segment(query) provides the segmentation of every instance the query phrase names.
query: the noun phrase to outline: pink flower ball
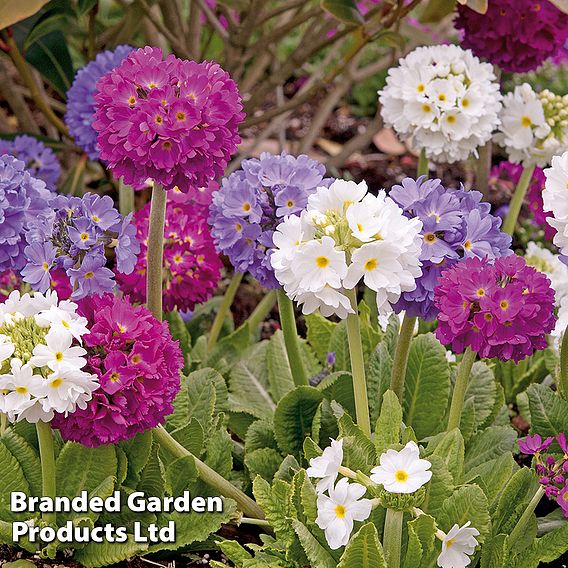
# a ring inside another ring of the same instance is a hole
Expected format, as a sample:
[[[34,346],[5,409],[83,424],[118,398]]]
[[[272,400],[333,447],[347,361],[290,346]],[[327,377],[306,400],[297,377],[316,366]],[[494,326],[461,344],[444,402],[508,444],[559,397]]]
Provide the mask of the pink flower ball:
[[[88,319],[89,334],[83,337],[88,359],[88,371],[96,374],[100,382],[100,388],[93,393],[93,397],[84,410],[79,409],[65,418],[59,415],[53,421],[53,426],[59,429],[64,440],[72,440],[89,447],[94,447],[130,439],[138,433],[159,425],[173,410],[172,402],[180,388],[180,374],[184,361],[178,342],[172,339],[167,323],[158,321],[144,306],[134,306],[126,299],[107,294],[100,297],[96,296],[80,301],[78,312]]]
[[[97,83],[95,120],[93,126],[97,132],[101,159],[106,162],[117,178],[123,176],[125,183],[139,188],[149,178],[169,189],[177,187],[184,192],[207,185],[209,181],[221,176],[230,158],[240,142],[238,127],[244,117],[241,100],[236,84],[217,63],[182,60],[171,54],[164,59],[160,48],[146,47],[134,51],[118,66],[103,76]]]
[[[530,355],[536,350],[541,350],[547,347],[546,335],[553,330],[556,319],[554,314],[555,296],[549,279],[542,273],[526,265],[524,258],[514,255],[496,259],[493,264],[486,259],[470,258],[455,265],[442,273],[439,284],[435,289],[434,302],[439,311],[436,335],[442,344],[450,345],[454,352],[461,353],[469,346],[482,357],[519,361]]]

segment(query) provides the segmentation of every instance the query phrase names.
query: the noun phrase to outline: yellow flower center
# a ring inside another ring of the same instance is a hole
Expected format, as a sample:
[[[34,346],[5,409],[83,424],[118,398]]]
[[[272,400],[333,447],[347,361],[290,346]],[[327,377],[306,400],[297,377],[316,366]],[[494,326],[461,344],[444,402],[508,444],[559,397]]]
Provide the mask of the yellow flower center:
[[[186,118],[186,114],[183,112],[180,111],[176,113],[176,118],[179,122],[183,122]]]
[[[327,257],[323,256],[318,256],[316,259],[316,265],[320,268],[326,268],[329,264],[329,260]]]
[[[446,541],[446,546],[447,548],[451,548],[453,545],[455,541],[455,539],[453,538]]]
[[[91,271],[85,273],[85,278],[88,279],[92,279],[94,277],[94,273]]]
[[[136,364],[140,363],[141,359],[140,355],[135,355],[131,358],[131,362],[134,364]]]
[[[113,383],[114,383],[118,382],[120,377],[119,373],[115,372],[114,372],[110,374],[109,380]]]
[[[242,206],[243,211],[248,212],[251,210],[251,204],[249,202],[245,202]]]
[[[457,119],[455,115],[452,115],[448,116],[447,119],[446,119],[448,123],[452,124],[456,123]]]
[[[89,236],[88,233],[83,232],[80,236],[81,241],[84,241],[82,242],[89,240]]]
[[[469,100],[467,99],[463,99],[462,102],[462,107],[467,108],[469,105]]]
[[[485,290],[483,288],[479,288],[476,293],[477,296],[479,297],[483,297],[485,294]]]
[[[417,87],[417,92],[421,93],[425,91],[425,85],[421,83]]]
[[[287,203],[287,207],[290,208],[294,206],[294,201],[292,200],[288,200]]]
[[[59,362],[61,362],[63,359],[63,353],[61,352],[56,352],[54,356],[56,361]]]
[[[441,102],[443,102],[447,100],[447,98],[445,94],[444,93],[440,93],[438,96],[438,100]]]
[[[337,518],[342,519],[346,516],[346,510],[344,506],[342,505],[336,505],[335,509],[335,513]]]
[[[434,243],[437,239],[436,236],[432,233],[428,233],[424,236],[424,240],[429,244],[430,244]]]
[[[370,271],[372,271],[376,269],[378,265],[377,260],[376,258],[374,258],[367,260],[367,262],[365,264],[365,270]]]
[[[408,475],[404,470],[398,470],[395,474],[395,479],[399,482],[405,482],[407,481],[409,476]]]
[[[126,331],[126,327],[119,323],[117,323],[117,327],[120,332],[123,333]]]
[[[65,320],[62,320],[61,323],[64,326],[62,327],[68,328],[70,327],[69,323]]]
[[[63,382],[63,379],[62,379],[58,377],[59,378],[57,378],[51,382],[50,387],[54,389],[58,388]]]
[[[470,240],[466,240],[466,242],[464,244],[464,249],[466,250],[470,250],[472,246],[472,244]]]
[[[43,262],[42,267],[46,273],[49,269],[49,266],[47,262]]]
[[[521,119],[521,123],[523,127],[527,128],[532,126],[532,120],[527,116],[523,116]]]
[[[422,106],[422,110],[424,113],[428,113],[432,110],[430,105],[426,104],[423,104]]]
[[[16,390],[17,393],[23,395],[28,393],[28,389],[25,387],[19,386],[21,387],[17,387]]]
[[[130,96],[128,100],[128,104],[130,105],[134,105],[136,102],[136,98],[134,96]]]
[[[161,115],[157,115],[155,118],[155,123],[158,124],[162,124],[163,122],[163,117]]]
[[[500,307],[502,310],[506,310],[509,306],[509,304],[507,300],[502,300],[500,303]]]

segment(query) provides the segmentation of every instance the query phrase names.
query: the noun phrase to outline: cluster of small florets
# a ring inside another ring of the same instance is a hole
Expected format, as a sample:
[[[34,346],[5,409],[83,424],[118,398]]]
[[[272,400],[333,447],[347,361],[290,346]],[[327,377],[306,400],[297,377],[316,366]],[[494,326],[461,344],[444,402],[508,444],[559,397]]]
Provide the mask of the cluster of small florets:
[[[407,219],[399,206],[382,191],[376,196],[368,193],[366,182],[357,183],[337,179],[329,187],[319,187],[308,199],[307,207],[299,216],[291,215],[278,226],[273,237],[274,251],[270,258],[276,277],[289,297],[303,305],[303,312],[307,314],[319,309],[324,316],[335,314],[343,319],[355,311],[344,289],[353,289],[362,279],[366,286],[375,291],[380,314],[389,313],[402,293],[416,288],[416,278],[421,275],[420,263],[422,223],[417,219]]]
[[[420,219],[423,226],[422,233],[423,241],[420,259],[422,266],[422,274],[416,281],[416,289],[402,293],[401,297],[394,307],[396,313],[404,310],[411,316],[418,316],[430,321],[434,318],[437,311],[434,305],[434,289],[442,272],[464,258],[475,257],[491,259],[510,254],[511,237],[500,230],[501,219],[490,214],[490,204],[481,201],[482,193],[475,191],[444,189],[439,179],[430,180],[406,178],[402,181],[402,185],[394,185],[388,195],[404,210],[407,217]]]
[[[210,210],[210,222],[215,243],[219,251],[228,256],[236,271],[249,272],[265,287],[274,288],[278,286],[270,261],[270,253],[273,246],[272,237],[276,226],[288,215],[297,215],[306,207],[309,197],[319,186],[328,186],[333,180],[324,177],[326,167],[304,155],[296,157],[284,153],[280,155],[262,153],[259,159],[243,160],[242,169],[223,179],[221,187],[214,195]]]
[[[546,89],[537,94],[527,82],[516,87],[514,91],[505,95],[501,115],[501,125],[495,139],[500,145],[504,147],[509,157],[510,161],[527,165],[547,166],[555,155],[560,154],[568,148],[568,95],[559,96]]]
[[[166,311],[177,309],[181,311],[192,311],[196,304],[202,303],[211,298],[218,283],[222,263],[216,252],[207,222],[208,206],[190,202],[184,194],[185,202],[169,200],[167,205],[164,235],[163,294],[163,304]],[[141,244],[141,250],[134,270],[128,275],[118,272],[116,276],[121,289],[133,301],[144,303],[146,299],[146,263],[150,210],[150,203],[136,213],[134,219],[137,231],[137,237]]]
[[[466,159],[490,139],[493,131],[499,123],[498,114],[501,107],[501,94],[491,64],[483,63],[469,51],[454,45],[419,47],[401,60],[399,66],[389,70],[385,88],[380,92],[381,114],[386,124],[393,127],[402,139],[413,137],[413,143],[434,161],[453,162]]]
[[[445,271],[435,291],[434,302],[439,311],[436,335],[442,344],[451,345],[453,352],[460,353],[469,346],[483,357],[518,361],[547,346],[546,336],[554,329],[555,322],[554,309],[555,296],[547,276],[527,264],[522,257],[512,255],[490,262],[486,259],[470,258]]]
[[[534,466],[539,479],[539,483],[545,488],[545,492],[548,498],[557,502],[561,509],[565,517],[568,517],[568,444],[565,433],[560,433],[555,437],[551,436],[543,440],[539,434],[528,436],[518,442],[520,451],[525,455],[535,455]],[[547,455],[542,453],[550,449],[554,442],[558,445],[562,453],[558,460],[552,452]]]
[[[0,140],[0,156],[4,154],[8,154],[24,162],[26,170],[30,173],[32,177],[39,179],[45,182],[47,188],[53,191],[55,189],[61,173],[61,167],[59,161],[52,149],[47,147],[44,143],[31,136],[23,135],[15,137],[13,140]]]
[[[182,60],[170,54],[164,61],[161,49],[146,47],[132,52],[116,67],[97,82],[95,119],[93,125],[98,134],[97,140],[101,159],[107,162],[116,177],[124,177],[125,183],[138,187],[150,178],[168,190],[176,187],[185,192],[204,186],[211,180],[221,176],[239,141],[238,126],[243,117],[241,100],[236,85],[217,63]]]
[[[23,279],[35,289],[44,292],[48,290],[52,281],[51,271],[56,268],[64,270],[74,289],[73,298],[82,298],[91,294],[102,294],[112,290],[115,285],[113,272],[107,266],[106,250],[113,249],[116,257],[118,271],[128,274],[134,270],[140,246],[136,238],[136,228],[131,222],[131,214],[123,218],[115,208],[110,197],[87,193],[81,198],[75,197],[59,196],[52,202],[53,214],[47,219],[38,220],[26,234],[28,245],[25,249],[25,256],[28,262],[21,272]]]
[[[454,25],[463,32],[462,45],[466,48],[472,49],[477,56],[484,58],[508,72],[526,72],[536,69],[547,59],[558,54],[563,47],[568,35],[568,16],[547,0],[538,1],[532,0],[491,0],[488,4],[486,13],[481,14],[466,6],[458,4],[458,16]]]
[[[87,320],[76,313],[77,305],[67,300],[59,302],[55,292],[44,295],[36,293],[32,296],[14,291],[0,306],[0,392],[0,412],[6,414],[11,422],[26,420],[30,422],[51,421],[56,414],[65,417],[79,409],[85,408],[93,393],[99,386],[97,377],[82,370],[87,362],[84,356],[86,352],[79,344],[83,342],[83,337],[88,333]]]
[[[126,440],[147,429],[152,428],[163,422],[165,417],[173,412],[172,402],[180,387],[180,372],[183,365],[183,357],[177,341],[172,339],[167,323],[158,321],[145,307],[131,305],[128,300],[108,294],[101,297],[92,297],[82,301],[79,310],[88,322],[90,333],[85,339],[88,369],[98,377],[100,388],[89,403],[65,419],[57,418],[52,425],[60,429],[63,439],[76,441],[90,447]]]

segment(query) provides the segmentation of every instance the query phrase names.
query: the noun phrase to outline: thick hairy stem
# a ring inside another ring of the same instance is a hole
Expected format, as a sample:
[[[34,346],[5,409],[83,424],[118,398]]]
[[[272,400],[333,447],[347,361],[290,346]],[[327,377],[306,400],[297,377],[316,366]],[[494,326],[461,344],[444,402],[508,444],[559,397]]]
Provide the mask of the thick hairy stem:
[[[364,359],[356,294],[355,289],[345,291],[355,312],[347,316],[347,331],[353,381],[357,424],[367,436],[371,437],[371,430],[367,389]]]
[[[225,293],[221,304],[216,314],[208,339],[207,348],[210,352],[216,344],[224,322],[232,304],[239,286],[243,277],[243,273],[235,272],[229,285]]]
[[[545,493],[544,487],[539,486],[524,512],[512,531],[509,536],[509,546],[512,547],[522,535],[524,533],[527,524],[540,501]]]
[[[262,323],[270,313],[276,304],[277,298],[276,290],[270,290],[262,299],[248,318],[248,322],[251,332],[254,332]]]
[[[40,454],[42,478],[42,496],[54,500],[56,496],[56,468],[54,448],[53,433],[50,424],[45,422],[39,421],[36,425]],[[55,526],[56,522],[56,512],[44,512],[42,515],[43,520],[51,526]]]
[[[459,366],[453,392],[450,410],[447,430],[449,431],[460,427],[461,415],[466,392],[472,367],[478,354],[469,347],[468,347],[464,353]]]
[[[308,378],[302,360],[300,348],[300,340],[298,336],[293,302],[282,289],[278,289],[278,303],[280,319],[288,359],[294,382],[296,386],[303,386],[308,385]]]
[[[131,186],[124,184],[123,180],[121,177],[118,181],[119,212],[124,216],[125,216],[134,211],[135,207],[135,194],[134,190]]]
[[[404,512],[400,511],[396,511],[392,509],[387,509],[384,528],[383,541],[383,547],[388,568],[400,568],[403,521]]]
[[[429,175],[429,162],[424,148],[423,147],[420,153],[419,158],[417,169],[417,177],[424,175],[427,176]]]
[[[162,318],[162,296],[163,274],[163,256],[164,230],[167,196],[166,190],[159,184],[155,183],[152,193],[151,207],[149,225],[147,259],[147,273],[146,277],[147,287],[147,306],[149,310],[160,322]]]
[[[509,210],[502,228],[504,232],[510,235],[513,235],[521,208],[535,169],[535,165],[530,166],[525,166],[510,203]]]
[[[390,388],[397,396],[401,404],[404,396],[404,391],[406,372],[411,344],[417,318],[409,316],[405,314],[399,333],[397,341],[393,363],[391,373],[391,379]]]

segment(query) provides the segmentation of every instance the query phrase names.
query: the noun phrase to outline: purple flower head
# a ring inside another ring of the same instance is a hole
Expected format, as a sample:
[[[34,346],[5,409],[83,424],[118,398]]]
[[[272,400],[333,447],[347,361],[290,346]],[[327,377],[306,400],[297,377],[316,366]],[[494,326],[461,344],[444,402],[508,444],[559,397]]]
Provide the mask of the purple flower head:
[[[335,352],[328,352],[326,356],[326,363],[329,367],[333,367],[335,365],[336,361],[336,356]]]
[[[497,357],[502,360],[513,360],[517,362],[532,354],[536,350],[541,350],[547,347],[546,335],[552,331],[556,320],[554,313],[555,297],[548,278],[542,273],[527,265],[523,257],[513,255],[492,260],[470,257],[445,270],[434,292],[434,304],[439,309],[436,336],[445,345],[451,345],[454,352],[461,353],[469,346],[484,358]],[[530,449],[541,437],[527,443],[526,449]]]
[[[107,162],[115,177],[124,177],[125,183],[139,188],[149,178],[171,190],[177,188],[185,193],[207,185],[209,181],[221,176],[231,156],[235,152],[240,141],[238,126],[244,117],[241,101],[236,85],[225,71],[216,63],[181,60],[170,54],[165,60],[159,48],[145,47],[132,52],[116,67],[99,79],[94,97],[96,104],[94,126],[101,158]]]
[[[9,155],[2,155],[0,159],[0,270],[21,270],[27,263],[24,251],[26,244],[26,235],[33,223],[43,221],[52,214],[50,205],[54,197],[53,193],[48,190],[44,182],[31,176],[25,168],[24,162]]]
[[[434,290],[443,271],[465,258],[474,257],[491,259],[510,254],[511,237],[500,231],[501,219],[490,214],[490,205],[481,201],[482,195],[476,191],[445,189],[439,179],[427,180],[422,176],[416,180],[406,177],[399,186],[395,184],[388,195],[402,208],[407,216],[419,218],[423,224],[423,243],[421,256],[422,268],[422,276],[416,280],[417,288],[410,292],[404,292],[394,308],[397,313],[405,309],[412,316],[418,316],[428,320],[434,319],[437,312],[434,302]]]
[[[102,294],[114,288],[113,272],[106,267],[107,259],[107,252],[114,250],[117,260],[118,272],[129,273],[133,271],[140,248],[130,216],[123,219],[113,206],[112,200],[108,196],[102,197],[88,193],[81,198],[59,195],[52,200],[49,217],[41,217],[31,223],[26,235],[27,245],[24,252],[28,264],[22,272],[23,279],[35,289],[44,292],[49,288],[51,273],[54,269],[62,269],[77,288],[73,293],[73,298],[81,298],[89,294]]]
[[[46,147],[44,143],[31,136],[24,135],[20,135],[11,140],[0,140],[0,155],[9,154],[17,158],[25,163],[25,167],[32,176],[45,182],[46,186],[49,190],[55,190],[61,171],[60,164],[55,154],[51,148]]]
[[[456,28],[463,31],[462,46],[473,51],[476,56],[483,58],[509,72],[527,72],[536,69],[547,59],[557,55],[563,47],[568,35],[568,16],[546,0],[541,1],[527,0],[491,0],[486,14],[481,14],[463,5],[458,5],[458,16],[455,22]]]
[[[219,252],[228,256],[235,269],[240,272],[250,272],[264,287],[275,288],[278,284],[269,261],[273,230],[286,215],[296,214],[304,208],[310,195],[320,186],[328,186],[332,180],[324,177],[326,167],[304,155],[295,157],[285,153],[278,155],[262,153],[259,159],[250,159],[242,162],[242,169],[223,179],[220,189],[214,193],[211,205],[209,222],[212,228],[211,232]]]
[[[523,454],[532,455],[543,451],[549,448],[555,438],[549,436],[544,442],[539,434],[534,435],[525,437],[524,439],[518,441],[519,449]]]
[[[95,160],[99,158],[99,149],[97,145],[97,133],[92,126],[95,112],[95,102],[94,97],[97,81],[104,75],[116,67],[133,51],[132,47],[125,45],[120,45],[113,51],[105,51],[98,54],[95,59],[87,64],[78,71],[71,87],[67,93],[67,111],[65,117],[66,124],[77,145],[88,155],[90,159]]]
[[[568,442],[564,433],[559,433],[556,438],[557,441],[559,445],[565,456],[565,459],[568,459]]]

